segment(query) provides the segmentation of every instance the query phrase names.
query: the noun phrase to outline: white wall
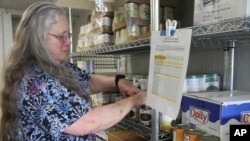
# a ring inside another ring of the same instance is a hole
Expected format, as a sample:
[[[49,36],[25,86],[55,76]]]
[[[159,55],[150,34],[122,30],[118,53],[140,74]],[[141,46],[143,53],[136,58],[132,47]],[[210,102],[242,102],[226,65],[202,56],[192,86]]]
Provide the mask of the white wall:
[[[72,25],[73,39],[72,43],[73,41],[73,52],[77,51],[76,50],[78,40],[80,29],[81,26],[87,24],[87,18],[89,14],[91,14],[92,11],[90,10],[73,10],[72,13]]]
[[[0,70],[2,74],[2,68],[2,67],[9,51],[13,38],[12,21],[12,17],[10,12],[3,10],[5,9],[0,9],[0,67],[1,65]],[[2,75],[0,77],[0,87],[2,87]]]

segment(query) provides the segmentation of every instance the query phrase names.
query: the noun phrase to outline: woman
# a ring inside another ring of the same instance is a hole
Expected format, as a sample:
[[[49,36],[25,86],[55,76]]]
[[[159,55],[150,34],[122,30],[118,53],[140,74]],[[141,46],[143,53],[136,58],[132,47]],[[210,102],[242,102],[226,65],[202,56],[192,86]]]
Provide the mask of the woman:
[[[65,140],[70,141],[90,141],[94,140],[94,133],[111,127],[123,119],[132,108],[145,104],[146,98],[145,92],[140,91],[129,82],[118,75],[117,77],[110,76],[90,75],[81,70],[74,65],[65,61],[70,43],[69,23],[62,8],[58,7],[53,3],[41,2],[32,4],[23,14],[20,23],[18,26],[10,54],[4,68],[4,85],[1,94],[1,103],[2,113],[0,141],[11,141],[15,140],[36,141],[61,141]],[[125,96],[129,96],[117,102],[108,105],[97,107],[92,109],[89,94],[105,91],[117,90],[118,89]]]

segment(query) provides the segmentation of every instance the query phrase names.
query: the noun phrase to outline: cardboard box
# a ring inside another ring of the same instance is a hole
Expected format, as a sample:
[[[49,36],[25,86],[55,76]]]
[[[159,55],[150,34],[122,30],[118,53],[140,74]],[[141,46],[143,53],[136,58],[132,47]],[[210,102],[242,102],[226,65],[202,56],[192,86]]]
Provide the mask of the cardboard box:
[[[211,23],[223,21],[227,20],[231,20],[237,18],[241,18],[250,16],[250,0],[195,0],[194,3],[194,14],[193,25],[209,24]]]
[[[250,92],[234,91],[219,91],[217,92],[192,93],[190,93],[183,95],[182,102],[182,123],[189,125],[194,128],[202,130],[208,133],[212,134],[221,138],[221,141],[229,141],[229,133],[231,124],[250,124]]]

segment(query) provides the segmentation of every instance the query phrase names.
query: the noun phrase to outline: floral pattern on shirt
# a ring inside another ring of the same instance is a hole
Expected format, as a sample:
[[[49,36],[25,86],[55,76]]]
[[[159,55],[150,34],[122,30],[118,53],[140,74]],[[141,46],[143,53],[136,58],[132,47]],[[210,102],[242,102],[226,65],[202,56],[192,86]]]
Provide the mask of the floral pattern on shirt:
[[[90,111],[91,107],[91,101],[88,95],[89,100],[88,102],[69,89],[64,86],[58,79],[50,75],[44,71],[38,66],[33,66],[26,71],[24,76],[18,86],[18,106],[20,113],[21,118],[20,121],[21,125],[20,129],[26,141],[93,141],[95,135],[91,134],[83,136],[76,136],[70,135],[63,133],[66,128],[89,111]],[[88,87],[90,80],[90,76],[86,73],[74,65],[68,62],[64,62],[64,65],[68,67],[72,70],[74,77],[80,84],[82,93],[87,95],[86,88]]]

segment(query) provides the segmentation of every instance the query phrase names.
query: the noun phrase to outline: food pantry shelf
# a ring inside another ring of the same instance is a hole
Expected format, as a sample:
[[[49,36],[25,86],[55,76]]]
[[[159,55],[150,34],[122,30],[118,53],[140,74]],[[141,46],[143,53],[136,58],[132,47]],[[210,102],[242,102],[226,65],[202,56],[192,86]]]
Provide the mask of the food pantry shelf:
[[[124,118],[122,121],[115,125],[123,129],[125,129],[131,131],[132,131],[138,135],[146,140],[150,140],[151,138],[151,128],[150,128],[139,123],[133,120],[128,118]],[[165,132],[161,131],[159,134],[159,141],[172,141],[172,135],[174,135],[170,132]]]
[[[232,42],[234,42],[236,47],[243,46],[249,46],[250,44],[249,40],[250,38],[250,18],[238,18],[240,19],[235,19],[216,23],[205,25],[191,27],[192,29],[192,40],[191,47],[205,47],[212,48],[229,47]]]
[[[79,67],[81,66],[86,70],[90,69],[90,67],[93,69],[94,73],[102,74],[113,75],[117,73],[117,65],[119,57],[120,56],[110,55],[85,55],[83,56],[77,56],[73,57],[73,63],[79,66]],[[91,66],[86,65],[88,64],[87,62],[91,60],[94,66]]]
[[[238,19],[205,25],[190,27],[187,28],[192,28],[192,38],[191,47],[203,47],[210,48],[210,47],[214,48],[228,47],[231,42],[235,40],[236,46],[249,46],[250,44],[250,18],[241,18],[243,19]],[[126,43],[103,47],[90,49],[85,51],[71,53],[70,57],[99,54],[123,54],[128,53],[145,52],[149,52],[150,50],[150,39],[140,39],[142,40],[133,41]]]
[[[98,48],[95,48],[80,52],[76,52],[71,54],[71,57],[82,56],[86,55],[101,54],[122,54],[136,52],[141,52],[148,51],[150,50],[149,43],[149,39],[140,39],[142,40],[138,40],[125,43],[109,46],[102,47]]]

